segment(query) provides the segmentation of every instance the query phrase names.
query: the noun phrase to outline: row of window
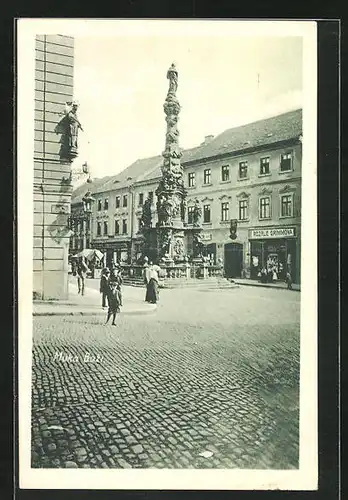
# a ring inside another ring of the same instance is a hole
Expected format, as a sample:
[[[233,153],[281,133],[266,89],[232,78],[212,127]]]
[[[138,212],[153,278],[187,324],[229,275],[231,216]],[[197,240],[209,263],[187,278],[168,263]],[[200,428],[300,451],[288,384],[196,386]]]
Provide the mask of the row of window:
[[[281,213],[281,217],[293,217],[293,198],[292,194],[281,195],[280,205]],[[262,220],[271,218],[271,196],[264,196],[259,198],[259,219]],[[248,220],[249,216],[249,199],[243,199],[238,202],[238,221]],[[127,219],[123,219],[122,221],[116,220],[114,222],[114,234],[117,235],[121,234],[125,235],[128,231]],[[230,221],[230,202],[221,202],[221,221]],[[108,229],[108,221],[97,222],[97,237],[102,235],[106,236],[109,234]],[[210,205],[203,205],[203,223],[211,223],[212,219],[212,211]],[[194,206],[188,206],[188,224],[192,224],[194,219]],[[122,225],[122,233],[121,230],[121,223]]]
[[[292,152],[287,152],[282,154],[280,160],[280,171],[283,172],[292,171]],[[270,174],[270,157],[264,157],[260,159],[260,175],[266,175]],[[239,164],[238,175],[239,179],[244,179],[248,178],[248,161],[240,161]],[[226,182],[230,180],[230,165],[223,165],[221,168],[221,181]],[[203,184],[207,185],[211,184],[211,168],[206,168],[203,173]],[[188,172],[188,186],[193,188],[196,184],[195,177],[195,172]]]
[[[98,211],[107,210],[109,209],[109,200],[110,199],[106,198],[103,200],[99,199],[98,202],[97,209]],[[126,194],[122,196],[122,207],[126,208],[128,205],[128,198],[127,194]],[[138,198],[138,205],[141,206],[144,204],[144,193],[139,193]],[[121,196],[116,196],[115,201],[115,207],[116,209],[121,207]],[[148,192],[148,198],[150,199],[152,204],[153,198],[153,191]]]
[[[280,208],[281,217],[293,217],[293,194],[281,195]],[[259,199],[259,219],[267,219],[271,218],[271,196],[265,196],[260,198]],[[238,202],[238,220],[248,220],[249,216],[249,200],[243,199]],[[226,221],[230,220],[229,209],[229,202],[221,202],[221,221]],[[212,220],[212,211],[210,205],[203,205],[203,223],[210,223]],[[190,206],[188,209],[188,223],[192,225],[194,217],[194,207]]]
[[[123,219],[122,222],[122,234],[121,231],[121,225],[119,220],[115,220],[114,223],[114,234],[116,235],[123,234],[127,234],[128,232],[128,228],[127,219]],[[97,222],[97,236],[102,236],[102,234],[105,236],[109,235],[108,226],[108,221],[104,221],[103,223],[101,222]],[[103,229],[103,233],[102,233],[102,229]]]
[[[97,208],[98,211],[104,210],[108,210],[109,206],[109,201],[107,197],[103,200],[99,199],[98,201]],[[126,194],[122,196],[122,206],[127,208],[128,204],[128,198],[127,194]],[[121,196],[116,196],[116,208],[120,208],[121,204]]]

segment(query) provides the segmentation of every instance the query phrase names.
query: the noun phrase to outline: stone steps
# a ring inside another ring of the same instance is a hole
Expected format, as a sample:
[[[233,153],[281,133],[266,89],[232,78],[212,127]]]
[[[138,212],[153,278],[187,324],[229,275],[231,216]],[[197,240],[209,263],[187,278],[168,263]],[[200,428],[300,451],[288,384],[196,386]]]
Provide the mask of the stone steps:
[[[179,278],[160,280],[159,287],[167,289],[176,288],[189,288],[210,289],[233,288],[238,288],[239,285],[224,278],[191,279]],[[140,287],[144,288],[144,284],[142,279],[125,277],[123,280],[124,285],[129,286]]]

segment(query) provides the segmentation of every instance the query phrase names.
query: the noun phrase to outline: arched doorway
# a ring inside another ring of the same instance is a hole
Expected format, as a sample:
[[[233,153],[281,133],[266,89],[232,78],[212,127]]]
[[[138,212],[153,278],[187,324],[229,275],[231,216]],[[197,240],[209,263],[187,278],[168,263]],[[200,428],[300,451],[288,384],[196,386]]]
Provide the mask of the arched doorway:
[[[239,243],[228,243],[224,245],[224,260],[225,276],[228,278],[239,278],[241,277],[243,261],[243,244]]]

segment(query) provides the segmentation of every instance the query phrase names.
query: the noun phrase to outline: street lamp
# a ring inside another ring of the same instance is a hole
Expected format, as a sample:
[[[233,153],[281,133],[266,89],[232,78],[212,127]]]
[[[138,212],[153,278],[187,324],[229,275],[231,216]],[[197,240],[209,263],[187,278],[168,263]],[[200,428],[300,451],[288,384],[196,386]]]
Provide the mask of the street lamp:
[[[83,205],[83,212],[84,214],[82,219],[82,223],[84,227],[83,233],[83,248],[85,248],[89,247],[90,243],[90,238],[89,238],[91,231],[91,222],[92,204],[95,200],[92,196],[90,190],[89,192],[88,190],[82,199]],[[87,246],[87,242],[88,240],[88,244]]]
[[[88,174],[87,183],[91,183],[92,181],[90,173],[90,168],[87,162],[88,161],[85,161],[82,166],[83,175],[84,174]]]
[[[83,198],[82,197],[83,207],[84,213],[90,214],[92,211],[92,204],[95,200],[92,196],[90,191],[87,191],[87,192]]]

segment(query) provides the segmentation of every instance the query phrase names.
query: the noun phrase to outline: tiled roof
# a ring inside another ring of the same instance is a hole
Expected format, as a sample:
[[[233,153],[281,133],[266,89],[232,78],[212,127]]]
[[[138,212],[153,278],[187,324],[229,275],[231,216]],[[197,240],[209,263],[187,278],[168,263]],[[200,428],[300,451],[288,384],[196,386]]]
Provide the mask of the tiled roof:
[[[241,126],[229,129],[220,134],[208,143],[192,150],[190,150],[183,156],[182,163],[199,160],[220,155],[271,144],[287,140],[298,137],[302,132],[302,108],[273,117],[261,120]]]
[[[122,171],[108,180],[106,183],[99,187],[98,192],[105,192],[117,189],[120,189],[133,183],[136,181],[140,181],[145,176],[161,165],[163,160],[162,156],[157,156],[143,159],[139,159]]]
[[[276,116],[226,130],[207,143],[191,149],[184,150],[181,161],[184,167],[187,163],[225,154],[230,154],[245,150],[276,143],[299,137],[302,133],[302,108]],[[97,179],[91,184],[85,184],[73,192],[72,202],[80,201],[88,189],[93,193],[100,193],[122,188],[134,182],[151,181],[161,176],[161,166],[164,158],[160,155],[138,160],[116,175]]]
[[[79,186],[73,191],[72,196],[71,202],[75,204],[78,203],[82,202],[82,199],[87,192],[88,191],[89,191],[93,194],[99,192],[99,188],[110,179],[114,176],[104,176],[106,177],[92,179],[92,182],[89,183],[85,182],[85,183]]]
[[[186,163],[224,154],[228,154],[265,145],[268,145],[298,137],[302,132],[302,110],[301,109],[241,126],[229,129],[217,136],[208,143],[197,147],[184,150],[181,162],[184,167]],[[140,180],[150,180],[155,179],[161,176],[161,161],[158,167],[147,174]]]

